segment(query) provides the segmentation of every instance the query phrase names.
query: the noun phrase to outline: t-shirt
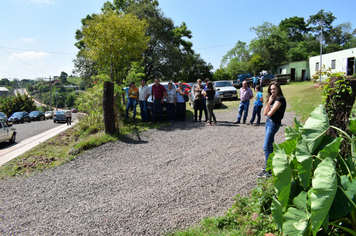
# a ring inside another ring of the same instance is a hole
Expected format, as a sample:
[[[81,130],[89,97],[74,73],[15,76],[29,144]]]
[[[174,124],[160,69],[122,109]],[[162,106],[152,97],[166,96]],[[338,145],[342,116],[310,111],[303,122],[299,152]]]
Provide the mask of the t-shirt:
[[[167,93],[166,102],[169,103],[174,103],[175,101],[176,95],[176,91],[173,87],[170,91],[168,88]]]
[[[182,92],[178,87],[176,94],[177,96],[177,103],[185,103],[185,101],[184,96],[178,93],[178,90]]]
[[[253,83],[257,84],[258,82],[258,77],[252,77],[253,81]]]
[[[255,97],[254,106],[263,106],[262,102],[260,98],[264,97],[262,96],[264,95],[260,92],[258,92]]]
[[[260,82],[263,83],[264,79],[264,78],[263,74],[260,79]]]
[[[142,101],[146,101],[146,97],[150,94],[150,90],[148,86],[145,85],[144,87],[140,86],[139,89],[139,100]]]
[[[206,91],[208,101],[209,100],[214,100],[215,96],[215,90],[207,89]]]
[[[274,114],[270,117],[274,123],[281,125],[281,120],[283,119],[286,108],[286,101],[284,97],[279,97],[275,100],[278,101],[282,104],[281,105]],[[272,109],[275,102],[274,101],[271,105],[271,109]]]
[[[137,99],[138,97],[138,91],[137,87],[134,87],[132,90],[130,87],[129,92],[131,92],[131,95],[128,97],[131,98]]]
[[[155,98],[155,100],[161,100],[164,96],[164,94],[166,90],[164,86],[160,84],[158,85],[160,86],[153,85],[152,87],[152,91],[153,95]]]

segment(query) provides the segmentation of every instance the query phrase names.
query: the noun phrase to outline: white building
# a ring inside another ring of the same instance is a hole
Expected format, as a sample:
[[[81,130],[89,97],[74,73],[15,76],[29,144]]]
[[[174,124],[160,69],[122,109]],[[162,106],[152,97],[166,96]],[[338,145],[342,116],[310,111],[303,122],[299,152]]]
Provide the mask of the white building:
[[[332,71],[337,72],[345,72],[347,76],[348,75],[353,75],[355,72],[356,74],[355,67],[356,48],[350,48],[352,49],[347,49],[322,55],[322,63],[324,67],[325,65],[325,69],[331,68]],[[316,72],[320,70],[320,55],[318,56],[310,57],[309,60],[309,65],[310,75],[312,75],[316,73]]]
[[[4,95],[7,96],[9,95],[9,90],[8,89],[4,87],[0,87],[0,97]]]

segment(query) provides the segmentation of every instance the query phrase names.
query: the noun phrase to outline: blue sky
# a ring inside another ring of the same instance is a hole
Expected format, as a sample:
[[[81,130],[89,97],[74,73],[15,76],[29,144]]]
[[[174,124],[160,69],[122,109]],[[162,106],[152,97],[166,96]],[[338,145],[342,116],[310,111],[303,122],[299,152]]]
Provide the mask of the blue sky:
[[[34,79],[38,77],[46,77],[59,75],[62,70],[70,74],[74,66],[72,61],[75,57],[77,50],[75,46],[75,31],[81,27],[81,19],[88,14],[99,12],[104,2],[100,0],[1,0],[1,13],[0,17],[1,21],[0,28],[1,35],[0,40],[0,77],[25,79],[24,78]],[[342,1],[318,0],[282,1],[272,0],[268,1],[254,0],[248,1],[234,0],[206,1],[190,0],[159,0],[160,6],[166,16],[171,18],[177,26],[184,22],[192,32],[193,49],[201,54],[202,58],[214,66],[214,70],[218,68],[222,58],[235,44],[239,40],[247,43],[255,37],[254,33],[250,31],[250,28],[269,22],[277,25],[283,19],[295,16],[303,17],[307,19],[311,14],[315,14],[321,9],[332,12],[337,18],[333,25],[337,25],[348,21],[352,23],[353,28],[356,28],[356,19],[355,15],[356,1],[352,0]]]

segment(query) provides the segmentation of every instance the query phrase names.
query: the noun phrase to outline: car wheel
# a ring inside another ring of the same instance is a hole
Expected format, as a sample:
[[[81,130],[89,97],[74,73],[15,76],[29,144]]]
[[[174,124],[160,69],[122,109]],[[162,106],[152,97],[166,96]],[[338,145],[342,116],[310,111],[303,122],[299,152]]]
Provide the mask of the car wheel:
[[[24,123],[24,119],[21,119],[21,123]]]
[[[56,123],[55,119],[54,121],[53,119],[53,123]]]
[[[31,119],[29,119],[28,122],[29,124],[31,121]]]
[[[9,139],[9,143],[13,144],[14,142],[15,144],[16,137],[16,133],[13,133],[13,134],[10,140]]]

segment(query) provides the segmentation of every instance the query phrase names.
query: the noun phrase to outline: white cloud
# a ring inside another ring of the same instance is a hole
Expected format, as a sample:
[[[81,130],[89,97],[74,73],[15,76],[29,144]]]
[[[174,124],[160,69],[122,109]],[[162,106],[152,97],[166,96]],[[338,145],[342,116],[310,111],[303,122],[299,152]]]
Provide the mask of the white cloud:
[[[40,4],[44,3],[49,5],[55,3],[55,1],[53,0],[31,0],[31,2],[39,3]]]
[[[10,57],[11,59],[16,60],[19,58],[23,60],[39,60],[43,59],[47,57],[49,57],[49,53],[43,52],[29,51],[25,51],[27,52],[19,53],[12,53]]]
[[[20,42],[28,43],[37,42],[37,40],[32,38],[20,38],[20,40],[19,38]]]

